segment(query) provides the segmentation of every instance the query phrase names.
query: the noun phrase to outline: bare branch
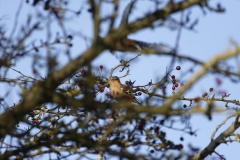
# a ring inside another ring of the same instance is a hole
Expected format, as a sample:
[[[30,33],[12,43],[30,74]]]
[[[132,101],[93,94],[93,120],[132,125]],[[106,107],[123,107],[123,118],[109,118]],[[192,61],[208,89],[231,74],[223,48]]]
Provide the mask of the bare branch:
[[[200,152],[194,155],[193,160],[198,160],[203,159],[209,155],[214,152],[215,148],[219,146],[220,144],[225,143],[227,137],[231,136],[232,133],[240,127],[239,118],[239,113],[238,113],[235,119],[235,122],[234,122],[223,132],[219,135],[216,139],[212,140],[206,148]]]

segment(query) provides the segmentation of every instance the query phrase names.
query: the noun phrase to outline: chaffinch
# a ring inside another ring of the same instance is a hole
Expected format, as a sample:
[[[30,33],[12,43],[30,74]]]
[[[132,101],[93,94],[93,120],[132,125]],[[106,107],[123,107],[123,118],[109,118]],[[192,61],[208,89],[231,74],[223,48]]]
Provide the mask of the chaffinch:
[[[154,43],[149,43],[135,40],[129,39],[125,38],[127,39],[125,39],[118,41],[117,40],[116,49],[120,51],[132,50],[136,50],[141,52],[142,51],[146,52],[147,51],[156,52],[161,54],[162,53],[170,53],[172,51],[170,47],[166,45],[159,43],[160,44]]]
[[[132,51],[145,52],[149,53],[152,52],[156,52],[160,54],[163,53],[171,53],[173,50],[168,46],[164,44],[158,43],[160,44],[154,43],[148,43],[140,41],[129,39],[126,36],[124,39],[120,40],[117,41],[116,44],[112,44],[110,51],[115,51],[113,50],[122,51]],[[122,16],[121,21],[120,27],[123,25],[128,25],[128,19],[134,4],[136,1],[137,0],[132,0],[125,9]],[[99,37],[100,40],[103,40],[101,39],[103,38]]]
[[[119,79],[119,77],[115,76],[113,76],[110,80],[110,93],[111,97],[118,101],[122,101],[123,100],[129,102],[134,102],[140,104],[138,100],[134,95],[132,92],[131,88],[130,86],[126,86],[122,84],[121,83]]]

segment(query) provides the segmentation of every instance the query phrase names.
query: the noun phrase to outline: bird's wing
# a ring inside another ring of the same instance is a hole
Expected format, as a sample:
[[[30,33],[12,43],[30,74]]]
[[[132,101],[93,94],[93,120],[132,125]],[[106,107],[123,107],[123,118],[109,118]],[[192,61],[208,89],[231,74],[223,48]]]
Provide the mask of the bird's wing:
[[[125,95],[129,97],[134,100],[133,102],[140,104],[142,104],[140,102],[136,97],[132,91],[132,89],[130,88],[128,88],[124,85],[123,84],[121,88]]]

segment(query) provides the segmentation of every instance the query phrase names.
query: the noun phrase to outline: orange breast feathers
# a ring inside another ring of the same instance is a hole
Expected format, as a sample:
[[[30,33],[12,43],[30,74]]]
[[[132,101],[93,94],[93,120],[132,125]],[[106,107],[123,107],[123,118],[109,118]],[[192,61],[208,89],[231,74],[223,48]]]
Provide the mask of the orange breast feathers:
[[[113,76],[110,81],[110,94],[112,98],[118,101],[124,100],[130,102],[134,102],[139,103],[135,96],[134,95],[129,93],[130,92],[125,92],[130,89],[129,87],[122,84],[121,83],[118,77],[117,76]]]

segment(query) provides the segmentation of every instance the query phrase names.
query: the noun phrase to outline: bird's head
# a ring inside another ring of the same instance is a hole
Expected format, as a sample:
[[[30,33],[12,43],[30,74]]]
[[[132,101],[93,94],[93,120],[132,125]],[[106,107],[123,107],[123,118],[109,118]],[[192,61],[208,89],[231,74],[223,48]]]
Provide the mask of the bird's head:
[[[121,84],[119,77],[115,76],[114,76],[110,78],[109,84],[112,85],[117,85]]]
[[[111,76],[111,81],[119,81],[119,77],[115,76],[113,76],[112,78]]]

